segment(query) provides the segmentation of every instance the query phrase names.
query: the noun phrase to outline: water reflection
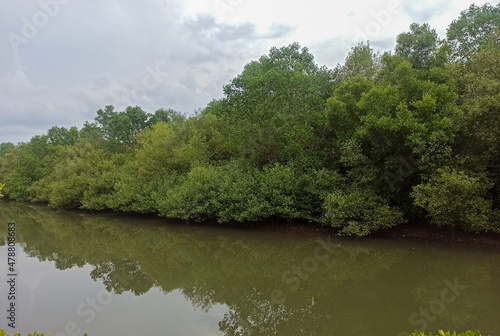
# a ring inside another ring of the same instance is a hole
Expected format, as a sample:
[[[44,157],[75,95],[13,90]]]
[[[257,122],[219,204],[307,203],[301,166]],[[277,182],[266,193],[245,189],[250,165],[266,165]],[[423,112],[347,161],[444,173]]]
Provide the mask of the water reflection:
[[[331,239],[335,248],[329,253],[317,254],[320,239],[327,241],[329,236],[308,234],[303,235],[168,224],[159,219],[111,214],[92,214],[73,211],[55,211],[44,207],[1,202],[1,222],[14,221],[18,222],[18,239],[23,242],[25,253],[42,261],[53,261],[59,270],[91,265],[90,278],[103,283],[109,292],[117,294],[131,293],[140,297],[155,287],[166,293],[179,292],[195,307],[208,312],[212,307],[224,305],[228,309],[219,323],[219,330],[226,335],[395,335],[421,327],[428,330],[441,328],[460,329],[477,328],[493,334],[500,332],[500,289],[498,285],[500,258],[498,251],[470,247],[370,239],[361,240]],[[453,283],[456,279],[466,289],[442,307],[436,303],[448,281]]]

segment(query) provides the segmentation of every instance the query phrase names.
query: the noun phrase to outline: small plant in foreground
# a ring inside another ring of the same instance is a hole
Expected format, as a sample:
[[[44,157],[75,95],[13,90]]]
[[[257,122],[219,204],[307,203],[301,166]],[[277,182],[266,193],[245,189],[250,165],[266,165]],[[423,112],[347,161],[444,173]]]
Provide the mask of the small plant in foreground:
[[[1,329],[0,332],[0,336],[10,336],[8,335],[7,335],[5,330],[3,329]],[[28,334],[28,336],[44,336],[43,332],[42,334],[39,334],[35,332],[32,334]],[[18,333],[14,334],[11,336],[22,336]],[[84,336],[87,336],[87,333],[85,333]],[[51,334],[49,334],[49,336],[54,336]]]

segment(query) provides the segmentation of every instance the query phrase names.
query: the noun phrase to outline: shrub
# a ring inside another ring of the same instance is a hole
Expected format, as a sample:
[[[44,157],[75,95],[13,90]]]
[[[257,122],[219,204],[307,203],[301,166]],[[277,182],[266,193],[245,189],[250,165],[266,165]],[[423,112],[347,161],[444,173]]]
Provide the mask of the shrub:
[[[454,226],[458,225],[466,230],[475,231],[490,230],[497,231],[496,225],[492,218],[494,218],[494,212],[492,208],[492,201],[485,198],[491,185],[486,179],[472,176],[463,171],[460,171],[447,168],[438,169],[438,174],[434,176],[427,182],[414,187],[413,196],[416,204],[427,211],[433,223],[439,226]]]
[[[348,235],[366,236],[374,231],[395,226],[404,222],[402,211],[388,205],[386,201],[371,190],[367,189],[355,189],[346,191],[338,190],[328,195],[324,203],[325,213],[323,220],[324,223],[340,229],[340,233]]]
[[[10,335],[6,335],[6,331],[3,329],[1,329],[0,332],[0,336],[8,336]],[[43,332],[42,334],[39,334],[35,332],[32,334],[28,334],[28,336],[44,336]],[[20,334],[18,333],[14,334],[11,336],[20,336]],[[85,333],[84,336],[87,336],[87,333]],[[52,336],[52,334],[49,334],[49,336]]]

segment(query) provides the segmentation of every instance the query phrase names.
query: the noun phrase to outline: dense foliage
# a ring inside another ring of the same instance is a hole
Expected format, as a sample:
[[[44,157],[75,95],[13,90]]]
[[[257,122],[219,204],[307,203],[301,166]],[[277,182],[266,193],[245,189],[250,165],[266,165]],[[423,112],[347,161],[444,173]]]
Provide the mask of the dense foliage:
[[[394,53],[377,54],[367,42],[354,46],[343,64],[332,70],[317,65],[308,50],[296,44],[270,50],[269,54],[247,64],[242,73],[224,87],[224,98],[214,101],[194,116],[188,118],[173,110],[159,110],[150,115],[137,106],[116,112],[112,105],[98,111],[94,123],[87,123],[82,129],[54,127],[45,134],[18,145],[0,144],[0,181],[7,183],[3,192],[9,197],[18,200],[47,202],[52,206],[98,210],[107,209],[157,214],[167,217],[201,220],[213,219],[221,222],[262,220],[267,218],[302,219],[335,227],[343,234],[366,235],[375,230],[392,227],[414,218],[427,218],[439,226],[458,226],[467,230],[500,232],[500,56],[500,7],[487,4],[481,7],[473,5],[448,27],[447,39],[442,40],[428,24],[412,24],[409,31],[399,35]]]

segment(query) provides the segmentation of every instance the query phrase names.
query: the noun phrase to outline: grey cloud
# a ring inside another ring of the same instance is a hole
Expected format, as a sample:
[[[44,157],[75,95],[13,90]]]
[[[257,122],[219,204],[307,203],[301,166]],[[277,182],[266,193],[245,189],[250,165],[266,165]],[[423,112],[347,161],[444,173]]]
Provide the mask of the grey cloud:
[[[218,28],[217,38],[222,42],[227,41],[232,41],[240,39],[254,39],[258,38],[255,25],[250,23],[244,23],[244,24],[232,26],[222,26]]]
[[[356,44],[355,41],[339,37],[333,38],[323,42],[311,45],[310,50],[315,56],[315,62],[321,65],[326,65],[331,68],[335,67],[338,63],[343,64],[344,61],[351,48]]]
[[[395,37],[388,37],[386,38],[382,38],[375,40],[374,41],[370,43],[371,47],[376,51],[380,51],[381,53],[385,51],[390,51],[394,50],[396,44],[396,40]]]
[[[185,26],[196,39],[205,42],[209,40],[211,41],[215,39],[220,42],[224,42],[240,40],[253,40],[274,39],[283,38],[289,36],[295,31],[295,27],[283,24],[276,23],[272,24],[268,31],[264,33],[258,33],[255,24],[249,22],[233,25],[217,22],[213,16],[206,14],[202,15],[198,15],[196,18],[185,21]]]
[[[3,142],[11,142],[15,144],[22,142],[26,142],[30,140],[32,136],[39,134],[46,131],[46,129],[37,125],[33,126],[26,124],[19,124],[17,125],[13,124],[5,126],[0,121],[0,134],[3,139],[0,143]]]
[[[296,27],[288,25],[276,23],[274,23],[270,28],[269,32],[266,34],[264,34],[265,38],[272,39],[284,38],[289,36],[293,34],[296,30]]]
[[[194,91],[198,89],[197,82],[195,78],[191,76],[186,76],[180,79],[180,84]]]

